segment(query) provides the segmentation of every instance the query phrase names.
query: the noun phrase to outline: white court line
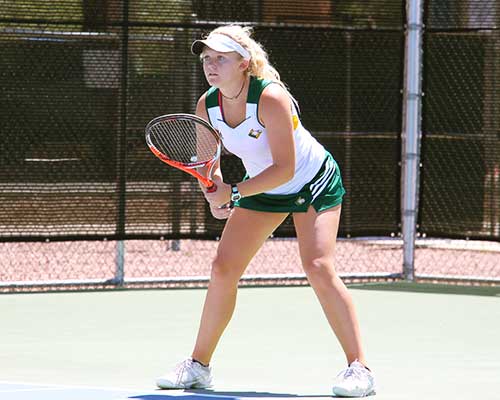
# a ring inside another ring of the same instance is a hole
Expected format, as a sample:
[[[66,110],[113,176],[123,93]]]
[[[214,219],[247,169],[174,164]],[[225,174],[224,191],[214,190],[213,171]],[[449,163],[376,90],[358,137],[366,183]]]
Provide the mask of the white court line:
[[[10,393],[23,392],[27,392],[52,391],[58,391],[58,390],[62,391],[67,390],[66,388],[48,387],[32,387],[34,388],[26,389],[17,389],[1,390],[0,388],[0,393]]]
[[[139,394],[146,392],[151,392],[156,390],[154,387],[134,389],[128,388],[104,387],[96,386],[70,385],[37,383],[31,382],[9,381],[0,381],[0,385],[15,385],[34,386],[30,389],[25,389],[25,391],[50,390],[57,390],[76,389],[91,390],[114,391],[119,391],[135,393]],[[0,387],[0,393],[3,393],[17,391],[12,389],[4,390]],[[18,390],[23,392],[23,389]]]

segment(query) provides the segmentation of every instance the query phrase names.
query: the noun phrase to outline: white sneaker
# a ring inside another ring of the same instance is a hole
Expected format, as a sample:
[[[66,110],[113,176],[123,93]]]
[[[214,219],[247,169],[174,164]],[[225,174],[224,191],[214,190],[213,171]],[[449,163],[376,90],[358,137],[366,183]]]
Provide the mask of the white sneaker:
[[[211,367],[205,367],[189,358],[184,361],[176,365],[173,370],[164,375],[157,378],[156,383],[159,388],[164,389],[203,389],[211,387],[212,383]]]
[[[373,395],[376,393],[375,386],[375,380],[373,374],[362,364],[356,360],[350,364],[348,368],[339,373],[335,379],[332,390],[334,395],[344,397],[363,397]]]

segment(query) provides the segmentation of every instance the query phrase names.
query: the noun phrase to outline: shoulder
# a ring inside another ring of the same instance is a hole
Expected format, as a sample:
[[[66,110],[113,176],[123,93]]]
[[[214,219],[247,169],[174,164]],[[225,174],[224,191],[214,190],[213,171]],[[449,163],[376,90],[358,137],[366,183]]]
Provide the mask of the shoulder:
[[[270,109],[273,111],[279,109],[290,109],[290,97],[288,93],[282,85],[276,82],[272,82],[266,86],[262,92],[259,105],[262,110],[266,110]]]
[[[198,106],[204,106],[208,108],[219,105],[218,104],[218,89],[214,87],[210,87],[206,92],[202,94],[198,100],[197,105]]]
[[[263,91],[259,102],[258,111],[258,117],[263,126],[269,126],[276,123],[283,125],[283,121],[292,121],[291,104],[291,99],[286,90],[277,82],[273,82],[273,84],[269,84]]]
[[[196,107],[197,109],[201,107],[205,108],[206,99],[207,95],[207,92],[206,92],[202,94],[198,99]]]
[[[264,93],[269,91],[269,87],[271,87],[279,85],[277,82],[270,80],[259,78],[252,76],[250,79],[249,91],[248,96],[248,103],[259,103]]]
[[[201,117],[205,119],[206,120],[208,119],[208,115],[206,101],[208,92],[205,92],[205,93],[201,95],[197,102],[196,107],[196,115]]]
[[[264,99],[274,99],[278,100],[283,99],[289,99],[289,95],[280,83],[271,81],[264,88],[262,92],[261,98]]]

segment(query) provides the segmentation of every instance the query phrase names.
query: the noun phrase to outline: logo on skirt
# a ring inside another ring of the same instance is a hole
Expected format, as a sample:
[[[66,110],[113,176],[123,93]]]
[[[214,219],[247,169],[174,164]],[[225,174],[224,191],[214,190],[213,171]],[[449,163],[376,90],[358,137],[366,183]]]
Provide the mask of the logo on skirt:
[[[296,201],[295,202],[296,205],[298,206],[302,205],[307,201],[302,197],[298,197]]]

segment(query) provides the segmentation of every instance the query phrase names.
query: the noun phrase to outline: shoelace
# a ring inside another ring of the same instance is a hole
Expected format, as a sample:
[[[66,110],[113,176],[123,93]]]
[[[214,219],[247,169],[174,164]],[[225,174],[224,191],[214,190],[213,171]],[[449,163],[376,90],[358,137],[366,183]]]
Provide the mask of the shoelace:
[[[191,362],[192,361],[188,359],[176,365],[175,369],[176,377],[177,375],[177,380],[181,380],[184,372],[185,371],[188,369],[188,366]]]
[[[353,367],[349,367],[344,371],[343,378],[347,379],[350,378],[363,378],[366,373],[364,372],[362,368]]]

